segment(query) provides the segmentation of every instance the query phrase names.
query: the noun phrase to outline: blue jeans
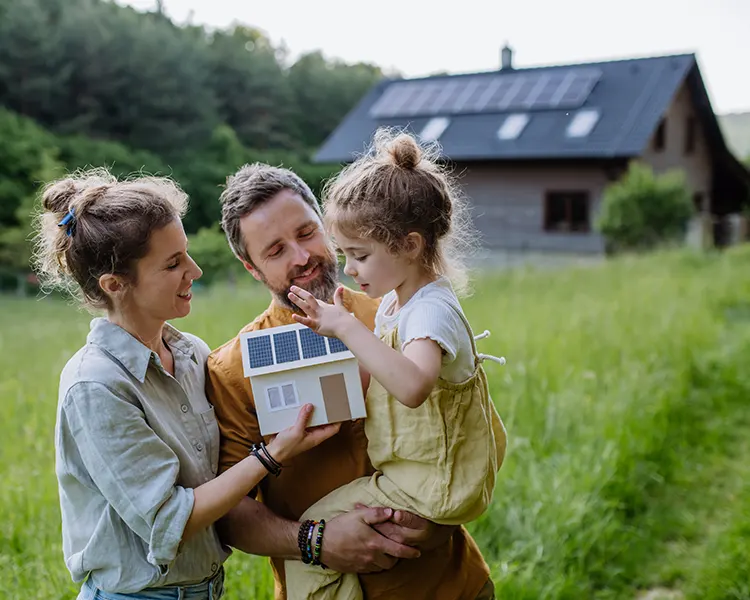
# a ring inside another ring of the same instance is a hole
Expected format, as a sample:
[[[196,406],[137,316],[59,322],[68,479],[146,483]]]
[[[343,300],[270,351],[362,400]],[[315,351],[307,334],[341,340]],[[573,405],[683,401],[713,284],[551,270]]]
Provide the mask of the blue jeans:
[[[89,578],[83,585],[77,600],[218,600],[223,596],[224,572],[223,567],[211,580],[197,584],[182,586],[169,586],[157,588],[148,588],[135,593],[116,593],[103,591],[95,587]]]

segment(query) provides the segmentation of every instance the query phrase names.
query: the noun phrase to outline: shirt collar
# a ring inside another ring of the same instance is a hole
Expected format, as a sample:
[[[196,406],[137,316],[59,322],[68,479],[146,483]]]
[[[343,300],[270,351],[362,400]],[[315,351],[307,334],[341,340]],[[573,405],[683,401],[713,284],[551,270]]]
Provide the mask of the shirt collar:
[[[124,366],[140,383],[144,382],[149,362],[153,360],[158,364],[160,364],[157,354],[143,344],[127,331],[105,318],[101,317],[92,320],[87,342],[99,346]],[[195,354],[195,349],[192,342],[171,325],[166,322],[163,332],[164,338],[172,350],[176,351],[198,363]]]

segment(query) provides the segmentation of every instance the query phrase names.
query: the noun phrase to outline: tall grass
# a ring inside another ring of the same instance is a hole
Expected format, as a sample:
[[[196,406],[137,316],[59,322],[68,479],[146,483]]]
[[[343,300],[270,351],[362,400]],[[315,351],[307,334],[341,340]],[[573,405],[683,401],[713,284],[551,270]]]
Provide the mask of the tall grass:
[[[628,258],[597,266],[556,271],[519,270],[480,278],[464,306],[476,332],[491,329],[492,337],[479,343],[480,351],[507,357],[506,367],[485,362],[494,399],[509,431],[509,449],[489,512],[469,526],[491,566],[499,598],[632,598],[639,590],[658,585],[677,587],[693,598],[750,598],[746,583],[750,506],[743,477],[750,423],[743,417],[750,392],[750,373],[744,368],[750,348],[750,251],[741,248],[722,255],[697,255],[679,252],[644,258]],[[57,379],[61,367],[85,338],[89,317],[59,301],[2,299],[0,303],[0,388],[4,417],[0,429],[0,512],[0,595],[9,598],[75,598],[76,589],[65,572],[60,549],[59,514],[53,466],[53,437]],[[255,285],[236,289],[216,288],[195,295],[193,314],[177,325],[202,337],[215,348],[266,306],[269,297]],[[272,580],[264,559],[235,554],[228,563],[228,598],[272,598]]]

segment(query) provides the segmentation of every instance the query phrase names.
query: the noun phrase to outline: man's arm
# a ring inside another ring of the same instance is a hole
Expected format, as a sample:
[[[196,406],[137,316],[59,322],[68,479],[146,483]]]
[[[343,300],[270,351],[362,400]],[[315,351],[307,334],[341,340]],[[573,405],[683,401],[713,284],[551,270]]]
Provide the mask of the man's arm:
[[[376,532],[373,527],[390,520],[393,512],[389,509],[363,507],[336,517],[326,524],[321,560],[330,568],[343,573],[364,573],[381,571],[393,567],[399,558],[417,558],[420,554],[417,549],[394,541]],[[223,542],[243,552],[289,560],[298,560],[302,557],[296,541],[300,523],[281,518],[260,502],[247,497],[242,500],[230,513],[217,523],[217,529]]]

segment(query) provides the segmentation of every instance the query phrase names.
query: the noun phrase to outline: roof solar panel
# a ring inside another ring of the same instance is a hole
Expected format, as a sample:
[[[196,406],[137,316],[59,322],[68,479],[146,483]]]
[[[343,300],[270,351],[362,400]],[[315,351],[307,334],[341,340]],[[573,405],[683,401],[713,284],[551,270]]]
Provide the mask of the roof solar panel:
[[[300,359],[299,347],[297,341],[297,332],[294,330],[286,332],[273,334],[273,342],[277,364],[295,361]]]
[[[248,351],[250,366],[252,368],[268,367],[274,363],[271,345],[271,340],[269,335],[253,337],[248,339]]]
[[[343,342],[337,338],[329,338],[328,341],[331,354],[335,353],[347,351],[350,349],[346,346]]]
[[[306,359],[323,356],[327,354],[325,338],[316,333],[310,329],[300,329],[299,332],[303,356]]]
[[[371,108],[371,115],[376,118],[386,118],[425,115],[491,112],[525,109],[578,108],[584,103],[602,74],[597,68],[572,68],[497,74],[487,74],[448,79],[409,81],[398,81],[391,83]]]

